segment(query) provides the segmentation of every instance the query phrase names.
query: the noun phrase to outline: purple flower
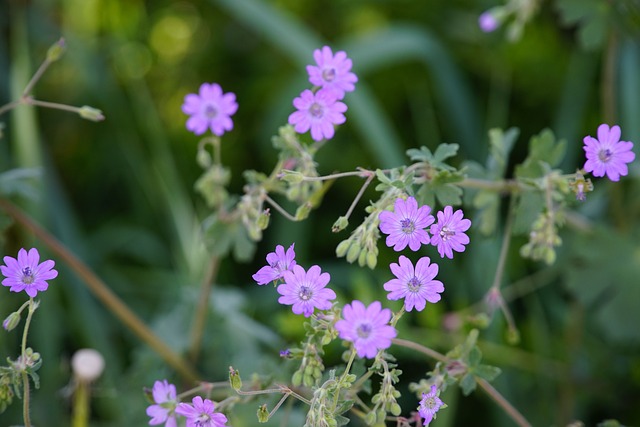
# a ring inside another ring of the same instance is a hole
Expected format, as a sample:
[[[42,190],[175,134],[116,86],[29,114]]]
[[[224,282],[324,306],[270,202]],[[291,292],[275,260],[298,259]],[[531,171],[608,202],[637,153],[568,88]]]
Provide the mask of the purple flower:
[[[388,324],[391,318],[392,312],[388,309],[382,309],[380,301],[375,301],[366,308],[361,301],[355,300],[350,304],[346,304],[342,311],[342,318],[336,322],[335,327],[339,334],[340,338],[352,342],[359,357],[374,358],[378,351],[390,347],[392,338],[396,337],[397,333],[396,329]]]
[[[323,139],[331,139],[334,135],[334,125],[338,125],[344,123],[346,119],[343,113],[347,110],[347,106],[343,103],[339,101],[336,93],[327,89],[320,89],[315,94],[310,90],[306,89],[298,97],[294,99],[293,104],[298,110],[291,114],[288,120],[289,124],[293,125],[297,133],[304,133],[311,129],[311,136],[316,141],[320,141]]]
[[[592,172],[594,177],[601,177],[605,175],[612,181],[619,181],[620,177],[628,174],[628,168],[626,164],[632,162],[635,158],[635,154],[631,151],[634,143],[626,141],[620,141],[621,131],[619,126],[615,125],[611,128],[606,124],[602,124],[597,128],[598,139],[588,136],[584,138],[584,148],[587,160],[584,166],[585,171]]]
[[[344,51],[338,51],[334,56],[330,47],[325,46],[321,49],[316,49],[313,54],[317,66],[309,65],[307,68],[310,83],[332,91],[337,95],[338,99],[342,99],[346,92],[352,92],[355,88],[354,84],[358,81],[357,76],[350,71],[352,67],[352,61],[349,59]]]
[[[422,244],[427,244],[431,241],[425,229],[435,221],[434,217],[430,214],[431,208],[425,205],[419,208],[415,198],[409,197],[406,201],[401,198],[396,199],[393,212],[385,210],[379,214],[380,226],[380,230],[387,235],[386,244],[389,247],[393,246],[394,251],[401,251],[408,245],[412,251],[416,251],[420,248]]]
[[[210,399],[203,399],[199,396],[195,396],[192,400],[192,404],[184,403],[180,403],[176,409],[176,413],[187,418],[186,427],[226,427],[227,417],[223,414],[214,412],[215,405]]]
[[[38,291],[46,291],[48,287],[47,280],[55,279],[59,273],[53,269],[55,263],[51,260],[47,260],[39,264],[39,251],[35,248],[31,248],[28,253],[23,247],[18,253],[18,259],[7,256],[3,257],[5,265],[0,266],[0,271],[6,278],[2,280],[2,285],[11,287],[9,291],[16,292],[24,291],[32,298],[36,297]]]
[[[216,83],[209,84],[204,82],[200,87],[199,94],[189,94],[185,96],[182,111],[186,114],[191,116],[187,121],[186,128],[198,135],[202,135],[209,128],[216,136],[222,136],[225,132],[233,129],[233,122],[230,117],[238,110],[235,93],[223,93],[221,87]]]
[[[453,249],[457,252],[463,252],[465,249],[465,245],[469,243],[469,238],[464,232],[470,228],[472,222],[468,219],[463,219],[463,211],[459,209],[454,214],[451,206],[446,206],[443,211],[437,212],[437,216],[438,222],[430,226],[431,238],[431,245],[436,246],[441,257],[453,258]]]
[[[437,396],[438,391],[436,385],[432,385],[430,393],[423,393],[418,409],[419,414],[424,420],[423,426],[428,426],[435,416],[435,415],[444,404],[442,400]]]
[[[277,245],[275,251],[268,254],[266,258],[268,265],[263,267],[251,277],[260,285],[264,285],[282,278],[284,271],[291,271],[296,264],[295,257],[294,244],[292,244],[285,253],[283,245]]]
[[[282,304],[292,305],[292,311],[296,314],[302,314],[306,317],[310,317],[316,307],[321,310],[331,309],[332,304],[329,300],[335,299],[336,295],[334,291],[326,287],[330,279],[329,273],[321,273],[320,266],[314,265],[305,272],[304,268],[296,264],[291,271],[284,271],[284,284],[277,286],[277,291],[281,296],[277,301]]]
[[[478,24],[481,30],[486,33],[492,32],[496,30],[499,26],[499,22],[491,11],[486,11],[480,15],[478,19]]]
[[[399,259],[399,264],[394,263],[390,264],[390,269],[397,279],[392,279],[384,284],[384,289],[389,292],[387,299],[392,300],[405,299],[405,307],[407,311],[411,311],[415,307],[417,311],[421,311],[426,307],[426,302],[435,303],[441,299],[440,293],[444,291],[444,285],[439,281],[434,279],[438,272],[438,265],[434,263],[430,264],[429,256],[420,258],[415,267],[415,271],[413,265],[409,259],[401,255]]]
[[[162,381],[155,381],[152,391],[153,399],[156,403],[146,408],[146,414],[152,418],[149,422],[149,425],[157,425],[165,423],[165,427],[177,427],[176,417],[175,416],[174,411],[177,405],[176,389],[174,385],[169,383],[166,379]]]

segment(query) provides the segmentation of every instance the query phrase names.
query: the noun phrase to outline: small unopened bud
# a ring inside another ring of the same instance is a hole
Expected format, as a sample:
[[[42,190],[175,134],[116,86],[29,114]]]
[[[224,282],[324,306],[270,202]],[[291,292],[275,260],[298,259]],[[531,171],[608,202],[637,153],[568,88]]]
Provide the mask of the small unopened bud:
[[[5,330],[10,331],[14,329],[19,323],[21,319],[19,312],[13,312],[3,321],[2,326]]]
[[[339,243],[337,247],[336,248],[336,256],[339,257],[344,257],[346,254],[351,244],[351,240],[347,239]]]
[[[259,407],[257,412],[257,416],[259,423],[264,423],[268,422],[269,418],[269,413],[267,409],[267,406],[268,405],[264,404]]]
[[[290,183],[295,184],[302,182],[304,179],[304,175],[301,173],[297,171],[286,170],[282,170],[278,176],[281,179],[285,181]]]
[[[307,218],[310,212],[312,207],[310,203],[307,202],[300,206],[298,208],[296,212],[295,219],[299,221]]]
[[[349,223],[347,217],[343,216],[340,216],[333,225],[332,228],[332,232],[336,233],[343,230],[347,227]]]
[[[354,242],[349,248],[346,257],[347,262],[352,263],[356,260],[357,260],[360,254],[361,249],[360,245],[356,242]]]
[[[47,54],[47,60],[50,62],[54,62],[58,60],[62,55],[66,49],[66,44],[64,38],[61,38],[49,48]]]
[[[71,362],[72,369],[75,375],[79,380],[89,382],[95,381],[103,373],[105,366],[105,361],[101,353],[93,349],[80,349],[73,356]]]
[[[82,106],[79,110],[79,114],[82,118],[93,121],[97,122],[98,121],[103,121],[105,118],[101,110],[88,106]]]
[[[263,210],[258,217],[256,224],[261,230],[265,230],[268,226],[270,221],[270,211],[267,207],[267,209]]]
[[[209,152],[204,149],[199,149],[196,156],[196,161],[201,168],[206,169],[210,167],[212,162],[211,156]]]
[[[514,328],[509,328],[507,332],[507,336],[506,338],[508,343],[512,345],[517,345],[520,341],[520,335],[518,330]]]
[[[241,389],[242,387],[242,382],[240,376],[239,371],[230,366],[229,369],[229,376],[230,384],[233,389],[237,391]]]

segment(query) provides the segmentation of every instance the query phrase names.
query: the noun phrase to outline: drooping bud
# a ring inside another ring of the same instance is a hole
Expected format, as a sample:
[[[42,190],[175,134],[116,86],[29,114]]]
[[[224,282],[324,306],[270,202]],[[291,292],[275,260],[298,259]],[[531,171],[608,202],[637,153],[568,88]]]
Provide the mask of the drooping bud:
[[[19,312],[13,312],[3,321],[2,326],[5,330],[10,331],[14,329],[19,323],[21,319],[20,314]]]
[[[66,44],[64,38],[61,38],[49,48],[47,54],[47,60],[50,62],[54,62],[58,60],[62,55],[66,49]]]
[[[105,118],[101,110],[88,106],[81,106],[78,112],[81,117],[88,120],[95,121],[93,122],[103,121]]]

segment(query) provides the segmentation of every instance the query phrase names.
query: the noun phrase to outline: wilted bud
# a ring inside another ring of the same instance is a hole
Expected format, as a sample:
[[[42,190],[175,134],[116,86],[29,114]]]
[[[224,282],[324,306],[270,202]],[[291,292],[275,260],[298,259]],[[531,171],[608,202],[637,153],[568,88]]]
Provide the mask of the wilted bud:
[[[235,370],[231,365],[229,368],[229,376],[230,384],[233,389],[237,391],[241,389],[242,385],[242,382],[239,373],[239,371]]]
[[[50,62],[54,62],[58,60],[62,55],[65,51],[66,45],[64,38],[61,38],[49,48],[47,54],[47,60]]]
[[[79,115],[83,118],[88,120],[95,121],[95,122],[104,120],[105,116],[103,115],[101,110],[88,106],[82,106],[79,110]]]
[[[349,223],[347,218],[344,216],[340,216],[333,225],[332,228],[332,232],[336,233],[343,230],[347,227]]]
[[[267,409],[267,406],[268,405],[264,404],[259,407],[257,412],[257,416],[259,423],[266,423],[269,419],[269,413]]]
[[[3,321],[2,326],[5,330],[10,331],[14,329],[19,323],[21,319],[19,312],[13,312]]]
[[[104,370],[105,365],[105,361],[101,353],[93,349],[81,349],[74,354],[71,361],[72,370],[77,378],[83,381],[91,382],[99,378]]]

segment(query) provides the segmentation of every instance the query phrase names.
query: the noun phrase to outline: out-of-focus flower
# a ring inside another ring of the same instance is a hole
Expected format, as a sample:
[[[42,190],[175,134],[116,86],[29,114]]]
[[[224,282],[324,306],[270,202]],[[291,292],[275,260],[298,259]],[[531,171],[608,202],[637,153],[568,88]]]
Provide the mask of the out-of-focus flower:
[[[444,287],[441,281],[433,280],[438,272],[438,265],[434,263],[430,263],[429,257],[423,257],[419,259],[415,267],[407,257],[401,255],[399,258],[399,264],[391,263],[390,268],[396,278],[389,281],[384,284],[384,290],[389,291],[388,300],[396,300],[404,298],[404,304],[407,311],[411,311],[415,307],[417,311],[421,311],[426,307],[426,302],[435,303],[441,299],[440,293],[444,291]]]
[[[227,417],[223,414],[215,412],[215,404],[209,399],[203,399],[199,396],[195,396],[192,400],[192,404],[184,403],[180,403],[176,409],[176,414],[186,417],[186,427],[226,427]]]
[[[267,254],[266,258],[268,265],[264,266],[252,276],[258,285],[264,285],[282,278],[285,271],[291,271],[296,264],[295,258],[294,243],[285,251],[283,245],[277,245],[275,251]]]
[[[451,206],[446,206],[443,211],[437,212],[438,223],[432,225],[430,229],[431,235],[431,244],[436,246],[441,257],[453,258],[453,251],[462,252],[465,250],[465,245],[469,243],[469,238],[464,232],[468,230],[471,225],[471,220],[463,218],[463,211],[459,209],[454,212]]]
[[[352,63],[344,51],[338,51],[334,55],[330,47],[325,46],[321,49],[316,49],[313,54],[316,64],[307,66],[307,71],[309,75],[309,80],[312,84],[329,90],[335,93],[338,99],[342,99],[346,92],[352,92],[355,88],[355,84],[358,80],[357,76],[351,71]]]
[[[170,383],[166,380],[155,382],[152,391],[153,399],[155,403],[147,408],[146,411],[147,415],[153,418],[149,421],[149,425],[157,425],[165,423],[165,427],[177,427],[177,423],[175,415],[175,411],[178,404],[177,399],[176,389],[174,385]]]
[[[478,20],[478,24],[481,30],[486,33],[493,32],[499,27],[500,23],[496,18],[494,14],[489,10],[484,12],[479,16]]]
[[[391,340],[396,337],[397,333],[396,329],[388,324],[391,318],[392,312],[388,309],[382,309],[380,301],[375,301],[367,307],[360,301],[355,300],[350,304],[346,304],[342,311],[342,318],[336,322],[335,327],[339,333],[339,337],[345,340],[352,342],[359,357],[374,358],[379,350],[388,348],[391,344]]]
[[[620,176],[626,176],[628,173],[627,163],[632,162],[635,158],[635,154],[631,151],[634,143],[626,141],[620,141],[621,131],[619,126],[615,125],[611,128],[606,124],[601,124],[597,130],[598,140],[588,135],[584,139],[584,149],[587,159],[584,167],[585,171],[590,172],[596,177],[601,177],[605,175],[612,181],[619,181]]]
[[[330,139],[335,135],[334,125],[339,125],[344,123],[346,119],[343,113],[347,111],[347,106],[338,100],[338,95],[334,92],[328,89],[321,89],[314,93],[310,90],[306,89],[298,97],[294,99],[293,104],[298,110],[294,112],[289,116],[288,121],[294,128],[297,133],[304,133],[311,129],[311,135],[313,140],[318,141],[325,139]]]
[[[386,245],[389,247],[393,246],[394,251],[402,251],[407,245],[412,251],[416,251],[424,244],[428,244],[430,241],[429,235],[425,229],[435,221],[434,217],[430,214],[431,208],[425,205],[418,208],[418,204],[415,198],[410,197],[405,200],[399,197],[395,202],[393,212],[389,211],[382,211],[379,215],[380,223],[379,227],[382,232],[388,235],[386,239]]]
[[[277,291],[281,296],[278,301],[280,304],[292,305],[292,311],[296,314],[302,314],[306,317],[310,317],[316,307],[321,310],[330,309],[333,303],[329,302],[337,297],[334,291],[326,287],[330,279],[330,274],[321,272],[320,266],[315,265],[311,267],[306,272],[300,265],[295,265],[291,271],[285,271],[283,277],[285,283],[278,286]]]
[[[233,122],[230,117],[237,111],[238,107],[235,94],[230,92],[225,94],[217,83],[203,83],[200,87],[199,94],[189,94],[185,96],[182,111],[191,117],[187,120],[186,128],[197,135],[203,135],[209,128],[216,136],[222,136],[225,132],[233,129]]]
[[[48,290],[48,285],[47,281],[57,277],[58,273],[54,268],[55,263],[51,259],[40,263],[39,251],[35,248],[31,248],[28,252],[23,248],[19,250],[17,259],[7,256],[3,257],[5,265],[0,266],[0,271],[5,277],[2,282],[3,286],[10,287],[10,291],[15,292],[25,291],[32,298],[36,297],[38,291],[42,292]]]

